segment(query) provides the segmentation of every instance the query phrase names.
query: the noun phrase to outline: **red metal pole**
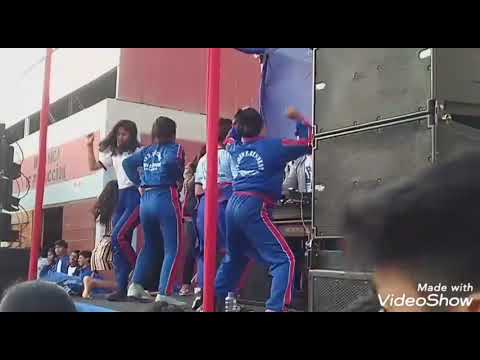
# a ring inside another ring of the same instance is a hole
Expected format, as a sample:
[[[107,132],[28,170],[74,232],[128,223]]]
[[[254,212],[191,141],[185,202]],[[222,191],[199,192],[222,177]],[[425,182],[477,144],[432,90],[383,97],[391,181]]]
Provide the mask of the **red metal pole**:
[[[218,174],[218,143],[220,107],[220,66],[221,48],[209,48],[208,53],[208,63],[207,102],[207,178],[206,201],[205,224],[205,243],[204,264],[205,268],[204,275],[204,312],[215,312],[215,286],[214,286],[216,271],[216,254],[218,211],[218,204],[217,200],[218,188],[217,182]]]
[[[37,264],[41,246],[42,239],[43,207],[46,168],[47,146],[47,134],[49,119],[50,95],[51,60],[53,48],[47,48],[46,53],[42,107],[40,117],[39,148],[37,178],[35,199],[34,222],[29,267],[29,272],[28,276],[29,280],[35,280],[37,276]]]

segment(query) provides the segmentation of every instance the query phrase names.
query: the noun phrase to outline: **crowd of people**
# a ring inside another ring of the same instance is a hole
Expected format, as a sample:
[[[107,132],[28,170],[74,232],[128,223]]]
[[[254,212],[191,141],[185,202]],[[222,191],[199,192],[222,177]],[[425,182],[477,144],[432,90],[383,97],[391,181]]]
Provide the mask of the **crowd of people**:
[[[113,168],[116,179],[108,183],[100,194],[92,211],[103,232],[102,239],[97,242],[92,252],[75,250],[68,253],[68,243],[61,239],[48,251],[47,262],[40,271],[39,280],[56,283],[69,294],[90,298],[104,295],[108,301],[154,301],[180,307],[187,305],[173,296],[197,294],[192,309],[202,311],[204,279],[204,233],[207,166],[206,146],[186,165],[184,148],[176,142],[176,124],[172,119],[161,116],[152,124],[151,145],[141,147],[136,124],[128,120],[120,120],[98,145],[99,159],[95,157],[93,134],[86,137],[88,165],[92,171]],[[219,119],[218,156],[218,205],[217,280],[218,306],[220,310],[229,291],[238,293],[247,274],[245,270],[249,261],[260,261],[269,267],[273,278],[272,297],[267,304],[267,311],[283,311],[291,300],[295,259],[284,238],[270,220],[270,211],[273,205],[292,184],[292,174],[285,173],[288,164],[295,165],[295,176],[306,183],[299,189],[307,191],[310,167],[301,175],[297,175],[299,166],[294,161],[298,158],[304,162],[311,155],[310,126],[303,116],[291,108],[288,116],[297,123],[297,140],[265,139],[266,127],[261,115],[254,108],[246,108],[238,111],[233,120],[223,118]],[[133,232],[141,224],[145,241],[138,255],[132,246]],[[160,263],[159,278],[154,280],[158,291],[151,291],[150,277]],[[287,174],[288,185],[282,184]]]

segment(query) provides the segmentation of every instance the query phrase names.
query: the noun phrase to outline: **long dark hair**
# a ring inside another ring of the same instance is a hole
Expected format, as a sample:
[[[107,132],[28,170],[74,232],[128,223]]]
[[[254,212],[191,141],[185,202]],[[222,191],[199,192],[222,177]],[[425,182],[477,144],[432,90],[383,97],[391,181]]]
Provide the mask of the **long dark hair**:
[[[195,172],[198,165],[199,160],[206,154],[206,144],[204,144],[200,149],[199,153],[197,154],[189,165],[190,165],[193,171],[194,172]]]
[[[171,119],[167,117],[159,116],[155,121],[152,127],[151,137],[152,143],[157,143],[161,145],[166,144],[174,140],[176,135],[176,130],[177,126],[175,122]]]
[[[107,136],[100,142],[99,147],[99,151],[102,152],[109,150],[111,151],[113,155],[118,155],[117,139],[116,139],[119,128],[123,128],[130,134],[130,138],[128,143],[126,147],[127,152],[132,153],[139,147],[141,146],[137,138],[138,136],[138,132],[136,124],[132,121],[128,120],[120,120],[113,128]]]
[[[110,228],[111,220],[114,212],[117,205],[118,199],[118,182],[115,180],[108,182],[107,184],[98,198],[93,208],[94,219],[99,221],[100,224],[104,225],[107,229]]]
[[[232,120],[230,119],[224,118],[220,118],[219,125],[219,134],[218,141],[221,146],[223,146],[224,142],[232,127]]]

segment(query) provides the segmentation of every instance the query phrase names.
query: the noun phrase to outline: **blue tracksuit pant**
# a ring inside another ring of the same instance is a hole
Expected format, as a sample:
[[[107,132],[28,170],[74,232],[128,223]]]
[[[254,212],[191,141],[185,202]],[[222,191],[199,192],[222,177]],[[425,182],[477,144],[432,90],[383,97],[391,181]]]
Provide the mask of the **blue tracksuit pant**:
[[[163,264],[161,270],[159,282],[159,293],[162,295],[172,295],[175,287],[180,280],[181,266],[180,262],[181,258],[182,244],[182,228],[180,206],[177,189],[174,187],[147,190],[142,197],[140,209],[140,218],[144,233],[144,245],[138,257],[133,278],[133,282],[145,286],[149,273],[156,263],[163,257]]]
[[[113,261],[114,269],[118,290],[122,292],[126,293],[128,284],[128,279],[130,272],[134,269],[136,261],[136,253],[131,244],[134,229],[139,225],[139,213],[140,195],[136,187],[119,190],[119,195],[118,204],[112,219],[113,226],[112,233],[112,239]]]
[[[269,213],[269,202],[260,196],[243,193],[235,193],[230,199],[226,208],[227,252],[217,273],[216,284],[216,290],[218,298],[225,298],[230,290],[234,292],[251,257],[268,265],[273,278],[270,297],[266,304],[267,310],[282,311],[291,301],[294,278],[295,258],[283,236],[271,221]]]

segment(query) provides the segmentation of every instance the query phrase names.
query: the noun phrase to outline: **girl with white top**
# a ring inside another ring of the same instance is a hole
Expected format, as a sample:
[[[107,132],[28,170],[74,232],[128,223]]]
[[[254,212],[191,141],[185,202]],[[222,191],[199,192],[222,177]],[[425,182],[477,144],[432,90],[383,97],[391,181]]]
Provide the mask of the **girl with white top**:
[[[135,266],[136,254],[131,244],[134,229],[140,224],[139,215],[140,193],[136,186],[132,183],[126,175],[122,165],[123,160],[139,150],[141,146],[137,138],[138,134],[136,124],[129,120],[120,120],[106,137],[99,145],[100,156],[98,162],[95,158],[93,147],[94,138],[92,133],[87,138],[88,157],[90,170],[108,169],[113,167],[118,183],[119,194],[118,203],[112,221],[112,234],[113,262],[118,290],[107,298],[111,301],[120,301],[126,299],[129,275]]]

